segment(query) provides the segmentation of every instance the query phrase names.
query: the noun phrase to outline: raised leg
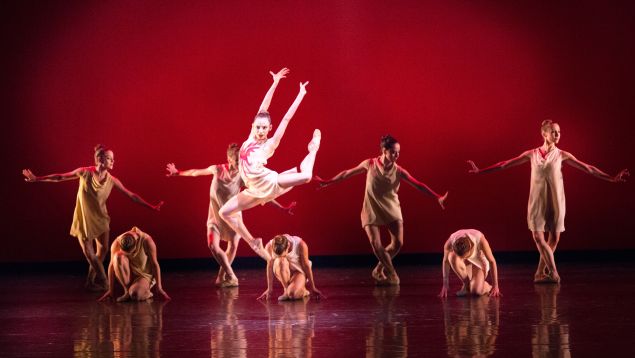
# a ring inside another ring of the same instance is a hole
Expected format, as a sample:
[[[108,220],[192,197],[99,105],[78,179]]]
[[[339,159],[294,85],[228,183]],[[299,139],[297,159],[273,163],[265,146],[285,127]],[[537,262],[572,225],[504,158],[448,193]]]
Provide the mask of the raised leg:
[[[308,146],[309,152],[300,165],[300,172],[287,171],[279,174],[278,177],[278,185],[283,188],[287,188],[292,187],[310,182],[313,176],[313,169],[317,152],[319,148],[321,137],[321,133],[319,129],[316,129],[313,134],[313,137]]]

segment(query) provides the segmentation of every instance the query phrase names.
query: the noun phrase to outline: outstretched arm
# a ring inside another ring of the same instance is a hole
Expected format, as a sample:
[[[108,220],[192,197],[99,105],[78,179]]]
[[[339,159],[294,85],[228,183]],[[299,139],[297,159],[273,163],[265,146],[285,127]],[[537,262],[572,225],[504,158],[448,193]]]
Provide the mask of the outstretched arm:
[[[286,78],[286,76],[289,72],[289,69],[283,68],[277,73],[269,72],[273,78],[273,82],[270,88],[267,92],[259,108],[258,113],[263,112],[267,112],[279,81],[283,78]]]
[[[71,180],[79,178],[79,175],[84,168],[78,168],[69,172],[57,174],[53,174],[41,176],[37,176],[33,174],[33,172],[29,169],[24,169],[22,172],[25,178],[25,181],[30,182],[58,182]]]
[[[614,176],[609,175],[596,167],[592,165],[587,164],[579,160],[574,156],[570,153],[562,151],[563,157],[563,161],[571,166],[589,174],[597,178],[616,183],[619,182],[626,182],[626,177],[630,176],[628,169],[624,169],[619,172]]]
[[[483,169],[479,169],[476,165],[471,159],[466,162],[472,167],[467,172],[474,174],[488,173],[510,168],[524,163],[529,161],[532,150],[529,150],[524,152],[520,155],[514,158],[497,163]]]
[[[163,289],[162,285],[161,272],[157,257],[157,252],[156,245],[153,240],[149,235],[146,235],[143,242],[144,248],[149,257],[150,265],[153,275],[156,280],[156,290],[166,301],[171,299],[168,295]]]
[[[177,169],[174,163],[168,163],[166,167],[167,172],[166,176],[170,177],[171,176],[189,176],[196,177],[194,176],[214,175],[214,165],[207,168],[201,169],[193,169],[185,170],[181,171]]]
[[[316,287],[314,280],[311,264],[310,259],[309,261],[308,247],[304,241],[301,241],[300,248],[300,253],[299,258],[300,264],[302,268],[305,273],[314,298],[318,299],[323,298],[327,298]]]
[[[293,201],[287,206],[285,206],[281,204],[277,201],[275,200],[271,200],[271,201],[267,203],[269,204],[276,207],[290,215],[294,215],[293,210],[297,205],[297,201]]]
[[[451,245],[449,239],[444,246],[444,254],[442,262],[442,269],[443,285],[441,290],[438,296],[442,298],[447,297],[447,293],[449,288],[449,279],[450,265],[448,260],[449,254],[451,251]]]
[[[345,170],[339,173],[332,178],[327,180],[323,179],[318,176],[314,176],[313,180],[319,183],[320,188],[322,188],[341,181],[364,172],[367,170],[367,159],[355,167]]]
[[[401,169],[401,177],[408,183],[417,189],[424,193],[437,199],[438,203],[445,210],[444,203],[448,195],[448,191],[442,196],[433,191],[430,187],[414,178],[409,172],[402,168]]]
[[[153,205],[149,203],[142,198],[137,194],[131,191],[124,187],[120,180],[113,176],[112,178],[114,182],[114,186],[119,190],[129,197],[133,201],[153,210],[159,211],[164,202],[162,201],[157,204],[158,205]]]
[[[273,281],[274,277],[273,268],[273,258],[267,261],[266,273],[267,289],[257,298],[258,300],[263,299],[267,300],[271,297],[273,290]],[[271,243],[268,243],[265,248],[265,249],[269,254],[270,257],[273,257],[272,252]]]
[[[281,121],[272,137],[267,141],[268,145],[273,146],[273,149],[277,148],[283,136],[290,121],[291,120],[306,94],[306,87],[309,82],[300,83],[299,91],[294,101]]]
[[[482,236],[480,240],[480,245],[486,258],[489,262],[491,267],[493,284],[490,292],[490,296],[495,297],[502,296],[499,289],[498,278],[498,273],[496,261],[492,253],[491,249],[487,240]]]

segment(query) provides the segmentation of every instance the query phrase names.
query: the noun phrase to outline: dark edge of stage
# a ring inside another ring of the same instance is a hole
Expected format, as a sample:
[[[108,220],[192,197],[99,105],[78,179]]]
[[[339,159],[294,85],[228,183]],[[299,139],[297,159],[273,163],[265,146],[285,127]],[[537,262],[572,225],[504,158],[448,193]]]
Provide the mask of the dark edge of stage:
[[[13,275],[17,273],[56,273],[77,272],[85,269],[88,264],[84,261],[64,261],[60,262],[0,262],[0,275]],[[573,262],[589,262],[631,263],[635,255],[635,249],[627,249],[625,250],[557,251],[556,258],[558,263]],[[370,267],[378,261],[372,254],[367,255],[345,255],[311,256],[314,268]],[[159,259],[162,270],[167,271],[198,270],[217,269],[219,265],[209,256],[208,258],[170,259]],[[404,253],[397,256],[394,261],[395,266],[406,266],[419,265],[423,266],[440,265],[443,256],[438,253]],[[537,251],[525,251],[521,252],[495,252],[495,257],[498,264],[524,264],[537,262],[539,255]],[[233,267],[247,269],[264,268],[265,262],[257,257],[237,257],[232,265]]]

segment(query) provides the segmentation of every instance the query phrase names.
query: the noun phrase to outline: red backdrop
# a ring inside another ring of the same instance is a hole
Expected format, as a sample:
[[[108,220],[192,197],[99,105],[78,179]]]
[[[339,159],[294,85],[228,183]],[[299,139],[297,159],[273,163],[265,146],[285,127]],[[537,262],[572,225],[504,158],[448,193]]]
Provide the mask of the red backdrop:
[[[199,168],[224,161],[228,142],[242,142],[249,132],[250,123],[271,81],[268,71],[289,67],[292,74],[280,84],[271,108],[275,127],[296,95],[299,81],[310,80],[306,97],[268,167],[281,171],[300,163],[313,128],[320,128],[324,136],[314,172],[326,178],[379,153],[379,136],[389,132],[401,142],[400,164],[437,191],[451,191],[445,212],[436,203],[403,182],[400,194],[405,225],[405,252],[436,252],[454,229],[471,227],[483,230],[496,250],[534,250],[525,219],[530,166],[478,177],[467,175],[466,158],[485,166],[542,144],[538,125],[547,117],[562,124],[561,148],[613,174],[624,166],[635,170],[632,153],[634,79],[634,6],[503,2],[340,1],[259,3],[250,1],[176,2],[137,1],[133,3],[41,2],[3,5],[4,130],[3,155],[4,238],[0,261],[40,261],[81,259],[80,248],[68,234],[78,182],[26,184],[19,173],[25,167],[41,175],[92,164],[93,146],[102,142],[115,151],[115,176],[149,201],[166,200],[161,213],[150,212],[114,190],[107,204],[112,217],[111,238],[135,224],[154,235],[162,258],[206,257],[205,228],[210,178],[164,178],[165,163],[175,162],[180,169]],[[299,235],[309,241],[312,253],[324,255],[370,253],[359,219],[365,179],[361,175],[319,192],[313,184],[302,186],[279,198],[280,202],[299,201],[295,216],[288,216],[270,207],[258,207],[243,214],[252,234],[267,239],[282,231]],[[635,248],[629,223],[633,218],[634,184],[612,185],[566,166],[567,226],[559,248],[564,250]],[[238,255],[253,255],[243,244]]]

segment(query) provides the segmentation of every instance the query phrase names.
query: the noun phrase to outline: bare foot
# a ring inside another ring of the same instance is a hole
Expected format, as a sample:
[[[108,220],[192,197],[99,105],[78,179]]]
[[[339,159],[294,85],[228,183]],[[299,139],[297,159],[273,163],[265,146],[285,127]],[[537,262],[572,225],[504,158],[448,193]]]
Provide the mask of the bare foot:
[[[468,295],[469,292],[468,291],[466,286],[464,284],[460,290],[456,292],[456,296],[460,297],[464,297]]]
[[[376,267],[373,270],[371,275],[375,281],[381,281],[386,279],[386,277],[383,271],[383,268],[379,262]]]
[[[130,300],[130,296],[128,292],[125,293],[125,294],[121,296],[116,299],[116,302],[124,302]]]
[[[311,141],[309,142],[308,147],[308,151],[312,153],[317,152],[320,146],[321,138],[321,132],[319,129],[315,129],[313,133],[313,137]]]
[[[534,280],[534,283],[541,284],[559,284],[561,279],[559,275],[555,275],[550,276],[545,276],[540,279],[536,280]]]
[[[234,277],[224,281],[220,284],[220,287],[225,288],[237,287],[239,286],[239,282],[237,278],[238,277]]]
[[[278,297],[278,301],[283,301],[290,300],[289,296],[285,294],[282,295]]]

